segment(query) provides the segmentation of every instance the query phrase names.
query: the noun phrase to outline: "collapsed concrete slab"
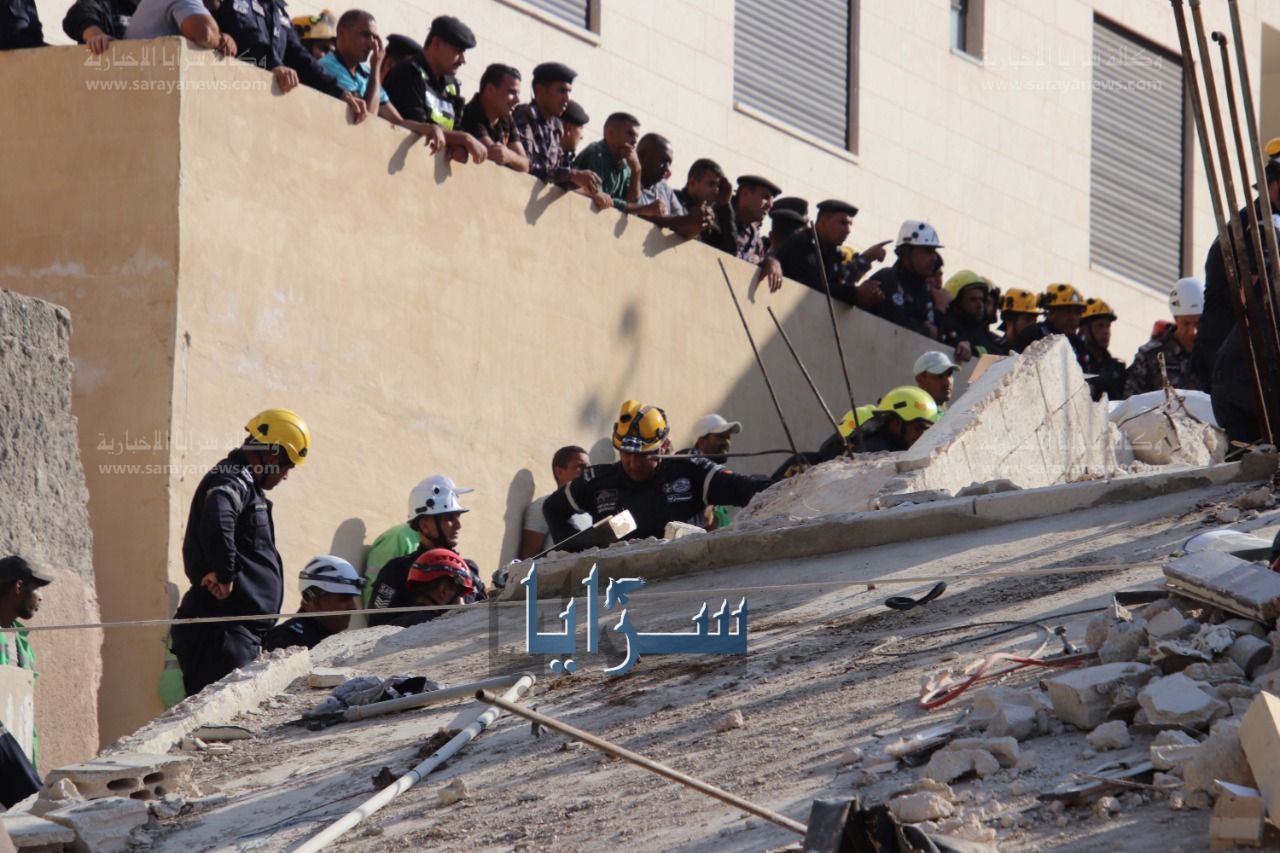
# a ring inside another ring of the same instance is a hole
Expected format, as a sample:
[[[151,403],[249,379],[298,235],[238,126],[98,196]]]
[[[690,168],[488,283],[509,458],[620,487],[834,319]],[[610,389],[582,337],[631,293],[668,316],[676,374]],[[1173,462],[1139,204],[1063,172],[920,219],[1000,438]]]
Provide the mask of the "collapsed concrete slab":
[[[1230,612],[1265,622],[1274,621],[1280,614],[1280,575],[1255,564],[1226,553],[1205,550],[1170,561],[1164,570],[1169,587],[1192,598],[1221,606]]]
[[[74,853],[118,853],[129,848],[130,833],[147,823],[149,815],[147,804],[135,799],[112,797],[73,805],[48,813],[46,819],[68,828],[74,832],[75,838],[70,847]]]
[[[0,814],[0,823],[8,833],[19,853],[59,853],[75,840],[75,833],[69,828],[57,823],[30,815],[18,813]]]
[[[46,785],[53,785],[65,779],[73,783],[80,795],[89,800],[111,797],[127,797],[140,800],[158,800],[175,791],[191,777],[191,759],[187,757],[152,754],[129,754],[106,758],[101,758],[53,770],[46,776]]]

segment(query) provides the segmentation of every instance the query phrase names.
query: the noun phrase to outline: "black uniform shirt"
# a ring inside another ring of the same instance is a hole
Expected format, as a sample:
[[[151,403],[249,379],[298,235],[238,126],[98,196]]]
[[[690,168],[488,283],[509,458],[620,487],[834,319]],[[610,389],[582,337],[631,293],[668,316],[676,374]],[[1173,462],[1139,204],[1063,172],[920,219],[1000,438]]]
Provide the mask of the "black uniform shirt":
[[[236,42],[240,58],[255,62],[268,71],[283,65],[295,70],[301,83],[340,99],[345,93],[332,75],[328,73],[302,44],[287,12],[285,0],[226,0],[212,13],[219,28]]]
[[[295,617],[272,628],[263,638],[263,650],[268,652],[297,646],[313,648],[334,633],[327,629],[318,618],[299,618]]]
[[[497,122],[491,124],[480,102],[480,95],[476,94],[467,104],[462,111],[460,129],[470,134],[479,140],[487,139],[496,144],[507,144],[514,132],[514,125],[510,118],[499,118]]]
[[[383,88],[396,110],[407,120],[433,123],[447,130],[454,130],[460,125],[464,106],[459,80],[451,76],[435,78],[421,53],[398,63],[387,76]]]

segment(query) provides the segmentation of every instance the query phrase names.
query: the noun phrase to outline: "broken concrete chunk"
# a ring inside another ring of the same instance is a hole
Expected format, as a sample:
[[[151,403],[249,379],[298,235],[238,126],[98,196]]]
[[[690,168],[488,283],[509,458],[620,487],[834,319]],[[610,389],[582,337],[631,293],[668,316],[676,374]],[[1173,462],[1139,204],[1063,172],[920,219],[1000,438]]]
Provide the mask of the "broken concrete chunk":
[[[456,777],[450,784],[440,789],[437,793],[439,798],[444,805],[452,805],[460,801],[469,797],[469,792],[464,780],[460,777]]]
[[[845,749],[841,754],[839,761],[840,765],[851,765],[863,760],[863,751],[857,747],[852,746]]]
[[[664,540],[671,541],[695,535],[705,534],[707,531],[703,528],[695,525],[677,521],[667,522],[664,532]]]
[[[310,672],[307,678],[309,688],[334,688],[361,674],[351,668],[315,667]]]
[[[1098,649],[1099,660],[1103,663],[1127,662],[1136,660],[1147,644],[1148,634],[1144,627],[1128,622],[1117,622],[1112,624],[1104,641]]]
[[[46,784],[52,784],[63,778],[73,781],[81,796],[89,800],[111,797],[132,797],[138,800],[159,799],[178,788],[190,778],[192,758],[182,756],[144,754],[128,754],[105,758],[99,758],[83,763],[55,769],[46,776]]]
[[[736,709],[717,722],[714,727],[717,732],[726,732],[744,727],[745,721],[742,712]]]
[[[1214,793],[1216,781],[1252,786],[1254,779],[1242,748],[1239,733],[1240,722],[1236,720],[1221,720],[1213,725],[1209,738],[1199,745],[1183,767],[1183,779],[1188,790]]]
[[[135,829],[144,825],[148,819],[148,806],[140,800],[120,797],[109,797],[67,806],[48,813],[47,819],[70,829],[75,833],[75,840],[69,848],[76,853],[118,853],[128,848],[130,835]]]
[[[1240,509],[1235,507],[1224,507],[1216,512],[1215,517],[1217,521],[1226,524],[1232,524],[1240,520],[1242,513]]]
[[[1241,495],[1235,499],[1234,505],[1242,509],[1260,509],[1269,506],[1272,501],[1272,491],[1266,486],[1262,486]]]
[[[1170,561],[1163,570],[1171,590],[1184,590],[1196,598],[1212,602],[1237,615],[1269,623],[1280,616],[1280,575],[1260,566],[1225,553],[1205,551],[1192,554]]]
[[[51,811],[75,802],[84,802],[73,782],[68,779],[62,778],[48,784],[42,789],[29,812],[36,816],[41,816]]]
[[[1183,671],[1196,664],[1209,664],[1212,660],[1212,654],[1195,648],[1190,642],[1183,640],[1156,640],[1152,637],[1150,647],[1150,659],[1165,675]]]
[[[1004,737],[967,738],[958,738],[947,746],[946,750],[963,750],[970,749],[983,750],[993,755],[999,762],[1001,766],[1006,768],[1015,766],[1018,760],[1020,752],[1016,738],[1006,736]]]
[[[1260,791],[1251,787],[1219,782],[1214,788],[1215,801],[1213,815],[1210,821],[1209,838],[1211,853],[1217,853],[1242,847],[1261,847],[1265,826],[1265,803]]]
[[[1223,659],[1211,663],[1199,662],[1190,664],[1182,673],[1192,680],[1208,682],[1217,682],[1243,679],[1244,671],[1230,659]]]
[[[156,818],[164,820],[177,818],[181,813],[186,800],[181,794],[169,794],[159,801],[150,803],[150,811]]]
[[[1131,738],[1126,724],[1122,721],[1117,720],[1101,724],[1088,735],[1086,739],[1089,745],[1097,750],[1127,749],[1131,744]]]
[[[73,844],[76,834],[70,829],[60,824],[31,815],[8,812],[0,815],[0,822],[11,838],[19,851],[32,850],[63,850],[65,845]]]
[[[1158,771],[1179,771],[1192,756],[1199,745],[1199,741],[1183,732],[1175,730],[1167,730],[1157,734],[1150,747],[1151,762]]]
[[[1182,613],[1175,609],[1171,609],[1162,612],[1153,618],[1147,621],[1146,629],[1149,636],[1158,639],[1168,639],[1177,637],[1186,631],[1189,626],[1188,620]]]
[[[1063,721],[1083,730],[1092,730],[1105,720],[1117,694],[1138,689],[1158,672],[1154,666],[1131,662],[1107,664],[1070,671],[1043,682],[1048,691],[1056,715]]]
[[[1212,655],[1217,655],[1227,650],[1235,640],[1235,636],[1224,626],[1203,624],[1192,640],[1192,645],[1199,650],[1207,652]]]
[[[1259,694],[1241,722],[1238,732],[1242,748],[1255,779],[1257,788],[1261,790],[1269,815],[1280,815],[1280,697],[1264,692]]]
[[[1238,636],[1246,634],[1264,639],[1269,635],[1267,626],[1254,620],[1235,616],[1220,623]]]
[[[1000,709],[994,718],[986,726],[986,735],[993,737],[1011,737],[1019,741],[1027,740],[1032,737],[1051,733],[1051,723],[1047,709],[1034,708],[1024,705],[1011,705]]]
[[[955,812],[952,803],[935,793],[922,792],[910,794],[892,799],[888,802],[888,808],[897,819],[904,823],[917,823],[949,817]]]
[[[1155,680],[1138,694],[1138,702],[1147,713],[1148,720],[1154,725],[1179,725],[1204,730],[1212,721],[1229,714],[1229,706],[1200,689],[1198,683],[1179,673]]]
[[[981,778],[986,778],[1000,769],[1000,762],[989,752],[982,749],[966,749],[962,750],[944,749],[934,754],[923,772],[924,777],[948,784],[973,772]]]

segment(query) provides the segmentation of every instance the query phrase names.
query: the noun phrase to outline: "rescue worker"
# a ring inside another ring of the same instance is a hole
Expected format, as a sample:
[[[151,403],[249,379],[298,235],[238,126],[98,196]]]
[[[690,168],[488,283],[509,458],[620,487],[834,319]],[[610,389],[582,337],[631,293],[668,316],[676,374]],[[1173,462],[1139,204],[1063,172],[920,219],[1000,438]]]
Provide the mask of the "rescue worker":
[[[1126,369],[1124,363],[1110,354],[1111,326],[1117,318],[1107,302],[1097,298],[1088,298],[1081,320],[1081,334],[1087,358],[1080,364],[1086,374],[1093,377],[1088,379],[1094,401],[1099,402],[1104,394],[1111,400],[1121,400],[1126,396],[1124,390]]]
[[[932,396],[920,388],[912,386],[900,386],[887,393],[874,407],[871,418],[861,423],[848,439],[850,453],[897,452],[908,450],[939,417],[938,408]]]
[[[0,632],[0,665],[9,665],[35,671],[35,656],[28,642],[24,624],[18,620],[31,620],[39,609],[43,598],[41,589],[52,582],[53,578],[36,570],[21,556],[8,556],[0,560],[0,628],[19,630]],[[34,732],[30,749],[5,728],[4,720],[0,718],[0,806],[7,810],[41,789],[42,782],[35,766],[38,742]]]
[[[987,301],[991,286],[987,279],[970,270],[961,270],[946,281],[944,288],[951,298],[940,324],[940,341],[954,348],[956,359],[962,363],[986,354],[1007,355],[1008,351],[1001,342],[998,335],[991,331],[987,315]]]
[[[524,513],[522,535],[518,558],[524,561],[554,546],[556,541],[550,535],[542,508],[548,496],[543,496],[531,502]],[[553,478],[558,491],[574,479],[586,468],[590,466],[589,455],[584,448],[577,446],[566,446],[558,449],[553,455],[551,463]],[[586,530],[592,523],[589,515],[582,513],[571,518],[572,526],[579,530]]]
[[[306,465],[311,441],[306,423],[292,410],[277,408],[263,411],[247,422],[245,442],[207,473],[195,489],[182,547],[184,570],[191,585],[178,606],[175,619],[226,616],[251,617],[279,613],[283,602],[283,577],[280,556],[276,548],[272,503],[265,494],[286,480],[293,469]],[[264,637],[274,621],[248,618],[241,621],[173,625],[170,634],[173,652],[178,661],[188,697],[256,659]]]
[[[1173,388],[1191,390],[1207,390],[1193,370],[1192,357],[1197,330],[1204,303],[1204,286],[1201,279],[1191,277],[1178,280],[1170,291],[1169,304],[1175,323],[1141,346],[1127,372],[1124,389],[1127,396],[1163,389],[1165,375]],[[1159,360],[1163,356],[1165,374],[1161,375]]]
[[[638,528],[627,539],[662,538],[667,522],[678,521],[701,526],[707,505],[744,506],[758,493],[773,483],[770,479],[733,473],[707,458],[663,459],[657,456],[668,439],[669,429],[664,412],[659,407],[630,400],[623,403],[612,435],[613,445],[620,453],[620,462],[589,467],[577,478],[547,498],[543,510],[552,535],[561,540],[575,532],[568,520],[577,512],[591,513],[593,524],[624,510],[630,511]]]
[[[871,269],[872,263],[885,260],[887,241],[874,246],[863,253],[845,253],[843,244],[851,232],[853,218],[858,214],[858,207],[843,201],[828,198],[817,205],[818,214],[813,231],[806,229],[798,230],[772,252],[780,265],[782,274],[822,294],[826,293],[822,277],[824,267],[832,298],[853,305],[859,304],[857,282]],[[815,231],[822,254],[821,268],[813,237]]]
[[[419,536],[419,546],[412,553],[389,560],[378,573],[372,588],[370,607],[379,609],[411,606],[416,599],[407,587],[409,572],[417,558],[429,550],[444,548],[456,553],[462,526],[461,515],[469,511],[459,503],[458,494],[472,491],[457,489],[446,476],[438,475],[422,482],[411,491],[409,502],[409,525]],[[478,566],[472,560],[464,560],[474,576],[473,590],[468,594],[472,601],[487,599],[487,593],[480,579]],[[368,622],[371,627],[391,623],[401,614],[369,614]]]
[[[317,60],[321,60],[336,48],[337,32],[337,22],[332,12],[326,9],[318,15],[306,15],[294,17],[291,22],[304,48]]]
[[[395,107],[405,120],[436,124],[443,129],[450,157],[460,163],[483,163],[487,156],[487,148],[473,136],[460,129],[465,101],[461,93],[461,84],[454,75],[465,62],[465,52],[476,46],[475,36],[463,22],[451,16],[439,16],[433,20],[422,52],[399,63],[385,79],[383,87]]]
[[[998,342],[1011,354],[1018,353],[1022,349],[1013,343],[1025,329],[1035,324],[1038,320],[1040,309],[1036,295],[1023,289],[1012,288],[1001,297],[999,305],[1002,335]]]
[[[730,422],[717,413],[711,413],[700,418],[694,423],[693,432],[695,439],[692,447],[680,451],[679,455],[696,454],[705,457],[718,464],[727,464],[733,436],[741,432],[742,426],[740,422]],[[704,526],[708,531],[728,527],[733,520],[729,507],[709,505],[704,513]]]
[[[938,339],[938,327],[933,296],[927,280],[938,265],[938,250],[943,247],[934,228],[926,222],[910,219],[901,226],[895,245],[896,262],[890,268],[878,270],[868,281],[876,285],[875,289],[859,290],[859,305],[878,317],[933,339]]]
[[[366,585],[366,581],[347,560],[334,556],[326,555],[312,558],[299,574],[299,586],[301,597],[300,613],[329,613],[359,609],[362,591]],[[313,648],[325,639],[348,628],[351,618],[349,613],[313,617],[295,617],[273,627],[264,637],[263,650],[269,651],[296,646]]]
[[[1084,342],[1079,336],[1081,320],[1086,306],[1085,300],[1077,290],[1069,284],[1058,283],[1050,285],[1037,301],[1044,312],[1044,320],[1030,325],[1023,329],[1014,340],[1013,350],[1021,352],[1033,342],[1054,334],[1060,334],[1067,338],[1074,350],[1078,361],[1083,369],[1087,358]]]
[[[913,373],[916,385],[930,395],[941,413],[952,394],[954,383],[954,374],[960,368],[946,353],[938,351],[927,351],[917,358],[913,366]]]
[[[376,578],[378,573],[390,560],[412,554],[419,550],[422,543],[420,535],[414,526],[407,521],[393,526],[382,533],[375,540],[366,559],[365,570],[365,578]],[[458,487],[448,476],[438,474],[427,477],[415,486],[415,490],[434,485],[445,487],[458,496],[470,493],[475,489]],[[372,583],[365,587],[364,597],[367,604],[372,594]],[[415,499],[413,490],[409,496],[410,505]]]
[[[407,604],[395,606],[439,606],[467,604],[476,601],[475,577],[468,564],[452,550],[444,548],[426,550],[414,559],[406,577],[405,585]],[[403,627],[409,627],[431,621],[449,612],[445,610],[423,610],[396,614],[387,624]]]

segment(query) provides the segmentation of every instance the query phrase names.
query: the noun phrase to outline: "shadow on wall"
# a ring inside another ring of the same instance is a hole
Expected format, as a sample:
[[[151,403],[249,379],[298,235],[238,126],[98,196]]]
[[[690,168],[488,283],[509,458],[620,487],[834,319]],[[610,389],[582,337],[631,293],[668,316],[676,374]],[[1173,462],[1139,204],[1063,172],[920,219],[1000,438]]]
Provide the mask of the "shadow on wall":
[[[505,565],[517,556],[523,532],[523,521],[525,510],[534,499],[535,482],[532,472],[526,468],[522,468],[513,477],[508,489],[504,517],[504,533],[500,553],[499,567]]]
[[[364,567],[369,548],[365,545],[365,541],[367,532],[365,522],[359,518],[350,518],[343,521],[335,530],[327,554],[340,557],[350,562],[354,567]]]

